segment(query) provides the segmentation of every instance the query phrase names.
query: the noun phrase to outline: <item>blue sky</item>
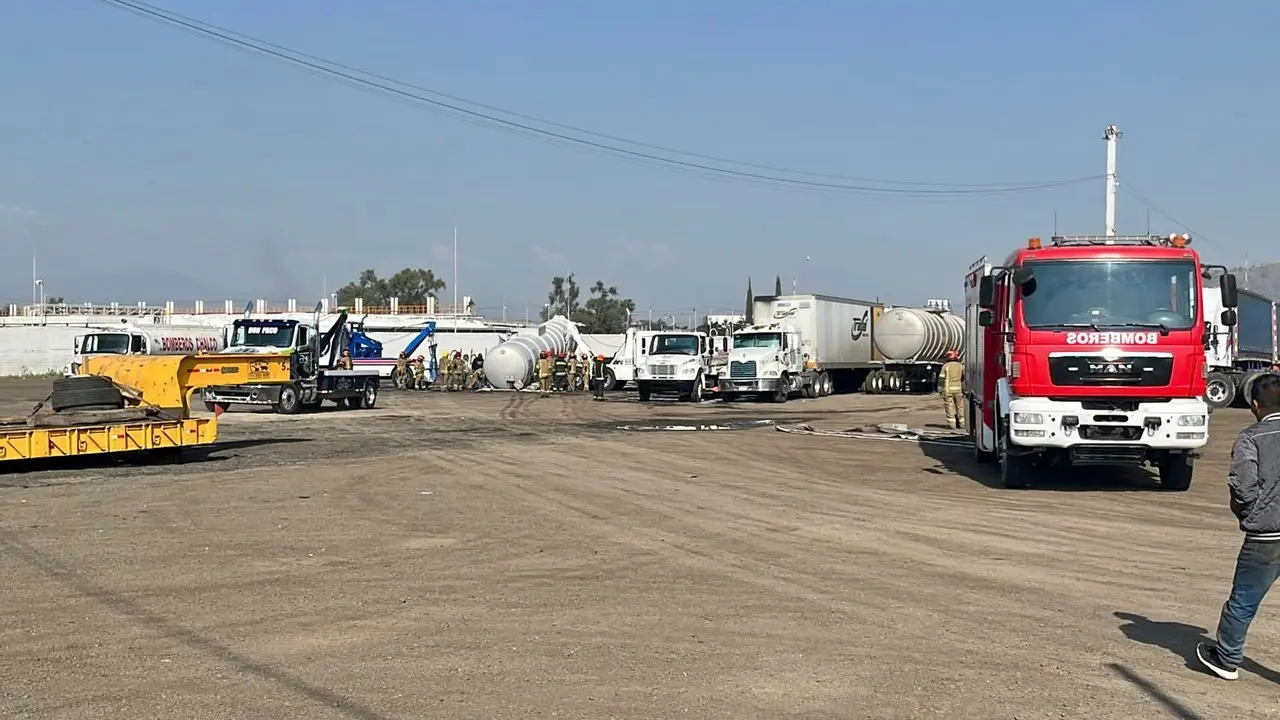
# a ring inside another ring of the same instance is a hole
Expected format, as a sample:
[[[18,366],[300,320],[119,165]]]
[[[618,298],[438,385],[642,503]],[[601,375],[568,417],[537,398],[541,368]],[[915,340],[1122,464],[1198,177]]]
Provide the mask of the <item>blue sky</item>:
[[[1029,236],[1062,232],[1100,233],[1103,225],[1104,182],[1002,196],[930,198],[774,189],[627,162],[481,126],[308,74],[88,0],[6,0],[0,23],[0,138],[1,300],[30,298],[30,247],[36,246],[49,292],[72,301],[316,297],[368,267],[428,266],[451,282],[451,228],[460,232],[460,289],[490,316],[505,302],[512,317],[544,302],[550,276],[570,269],[586,284],[599,278],[656,311],[740,307],[746,278],[768,291],[776,274],[805,291],[912,304],[933,296],[957,297],[964,268],[984,253],[1001,257]],[[171,0],[153,4],[305,52],[487,104],[644,142],[796,170],[929,183],[1016,183],[1100,175],[1104,170],[1103,127],[1120,124],[1119,174],[1152,203],[1202,234],[1195,244],[1213,263],[1280,260],[1271,230],[1280,161],[1274,89],[1280,4],[1181,2],[1072,3],[651,0],[642,3],[368,0]],[[1119,231],[1145,232],[1147,207],[1121,190]],[[1153,211],[1154,232],[1181,229]]]

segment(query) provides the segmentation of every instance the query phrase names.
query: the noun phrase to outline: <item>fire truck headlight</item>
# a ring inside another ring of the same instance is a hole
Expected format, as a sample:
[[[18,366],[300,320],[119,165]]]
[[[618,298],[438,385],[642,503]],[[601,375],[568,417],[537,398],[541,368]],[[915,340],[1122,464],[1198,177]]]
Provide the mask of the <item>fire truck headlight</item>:
[[[1043,424],[1044,420],[1042,413],[1035,413],[1015,412],[1013,415],[1013,423],[1020,425],[1036,425]]]
[[[1204,415],[1182,415],[1178,417],[1177,425],[1181,427],[1201,427],[1205,425],[1206,419]]]

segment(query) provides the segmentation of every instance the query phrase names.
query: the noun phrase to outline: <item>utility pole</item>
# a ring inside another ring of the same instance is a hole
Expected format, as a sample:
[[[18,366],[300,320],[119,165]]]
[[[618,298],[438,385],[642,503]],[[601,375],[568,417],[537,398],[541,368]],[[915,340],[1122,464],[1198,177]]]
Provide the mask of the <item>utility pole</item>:
[[[452,314],[458,314],[458,252],[457,227],[453,227],[453,276],[454,292]]]
[[[1106,194],[1105,236],[1110,237],[1116,237],[1115,217],[1117,182],[1116,172],[1117,162],[1117,141],[1124,135],[1114,123],[1105,129],[1103,139],[1107,142]]]

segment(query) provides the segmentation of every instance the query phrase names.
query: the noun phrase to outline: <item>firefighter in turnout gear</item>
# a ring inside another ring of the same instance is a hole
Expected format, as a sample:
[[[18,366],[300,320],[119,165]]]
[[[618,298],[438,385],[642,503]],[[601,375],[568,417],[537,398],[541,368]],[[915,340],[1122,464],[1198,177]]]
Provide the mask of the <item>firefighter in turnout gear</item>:
[[[579,389],[579,380],[583,373],[584,368],[580,364],[577,353],[570,353],[568,357],[568,390],[572,392]]]
[[[554,389],[558,391],[568,391],[569,364],[565,352],[561,352],[556,355],[553,364],[553,369]]]
[[[409,361],[405,353],[402,350],[397,357],[395,369],[395,387],[398,389],[404,389],[408,388],[410,384],[409,371]]]
[[[940,370],[939,379],[939,390],[942,397],[945,416],[949,427],[953,429],[965,429],[965,415],[963,397],[963,382],[964,366],[959,360],[959,353],[954,350],[948,350],[945,355],[945,362]]]
[[[349,349],[344,348],[341,352],[340,356],[336,364],[336,369],[343,370],[353,370],[353,361],[351,357]]]
[[[548,351],[543,351],[540,355],[536,367],[536,371],[541,397],[550,397],[551,391],[551,381],[553,366],[552,358]]]
[[[604,393],[607,376],[606,373],[606,363],[604,354],[598,354],[591,364],[590,375],[590,384],[593,395],[593,400],[604,400]]]

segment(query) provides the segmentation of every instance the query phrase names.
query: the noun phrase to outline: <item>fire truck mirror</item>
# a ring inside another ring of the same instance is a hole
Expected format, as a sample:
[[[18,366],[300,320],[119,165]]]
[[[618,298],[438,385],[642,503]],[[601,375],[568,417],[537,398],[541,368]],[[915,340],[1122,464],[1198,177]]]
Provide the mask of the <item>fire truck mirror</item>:
[[[1023,294],[1028,295],[1033,292],[1033,288],[1032,284],[1035,279],[1034,273],[1031,269],[1024,267],[1018,267],[1013,270],[1011,279],[1013,284],[1023,289]]]
[[[1223,326],[1228,327],[1234,327],[1238,322],[1237,311],[1234,309],[1228,308],[1221,313],[1220,319]]]
[[[1222,305],[1227,308],[1235,308],[1238,304],[1238,289],[1235,275],[1231,273],[1224,273],[1219,283]]]
[[[993,323],[993,314],[991,310],[984,309],[979,312],[978,317],[978,324],[983,327],[990,327]]]
[[[980,278],[978,292],[978,306],[981,308],[989,308],[993,306],[995,301],[995,286],[993,276],[985,275]]]

